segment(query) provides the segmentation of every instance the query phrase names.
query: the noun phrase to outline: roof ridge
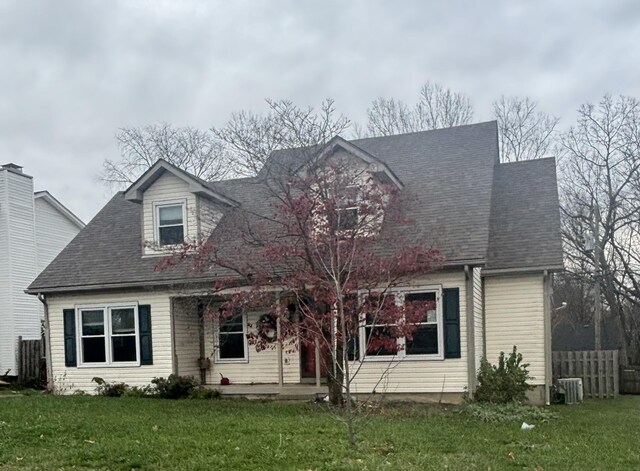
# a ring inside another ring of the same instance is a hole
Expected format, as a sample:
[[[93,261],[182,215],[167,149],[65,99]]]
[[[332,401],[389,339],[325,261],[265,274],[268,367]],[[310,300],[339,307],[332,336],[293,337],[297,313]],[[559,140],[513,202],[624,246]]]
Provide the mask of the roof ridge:
[[[475,123],[471,123],[460,125],[454,126],[416,131],[386,135],[365,137],[364,138],[350,139],[349,142],[363,141],[377,139],[400,137],[420,134],[429,133],[434,133],[455,130],[468,127],[474,127],[486,125],[493,123],[497,124],[497,120],[488,120]]]
[[[518,161],[504,162],[500,162],[499,166],[500,165],[505,165],[520,164],[531,163],[539,161],[546,161],[557,160],[557,157],[553,156],[549,156],[547,157],[543,157],[531,159],[522,160]]]

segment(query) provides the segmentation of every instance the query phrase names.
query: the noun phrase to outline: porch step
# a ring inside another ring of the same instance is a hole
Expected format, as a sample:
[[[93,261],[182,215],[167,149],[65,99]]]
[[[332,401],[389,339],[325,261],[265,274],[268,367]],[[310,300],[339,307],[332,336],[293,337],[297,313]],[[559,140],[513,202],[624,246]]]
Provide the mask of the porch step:
[[[224,397],[244,397],[250,399],[269,399],[267,398],[282,400],[313,400],[319,397],[322,397],[328,394],[328,390],[327,386],[306,385],[306,384],[280,386],[276,384],[268,384],[236,385],[232,384],[227,386],[217,385],[206,385],[210,388],[219,390]]]

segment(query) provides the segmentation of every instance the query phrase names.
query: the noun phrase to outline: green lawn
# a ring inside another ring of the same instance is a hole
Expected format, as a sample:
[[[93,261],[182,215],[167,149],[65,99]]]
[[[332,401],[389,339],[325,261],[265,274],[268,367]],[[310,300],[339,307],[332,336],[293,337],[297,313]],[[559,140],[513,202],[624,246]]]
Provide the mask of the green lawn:
[[[24,396],[20,397],[0,397],[0,469],[103,469],[120,470],[139,469],[198,470],[356,470],[465,469],[640,470],[640,397],[624,397],[617,400],[592,401],[580,406],[559,406],[552,408],[558,417],[529,431],[520,431],[520,421],[495,424],[485,423],[459,413],[456,408],[442,408],[417,405],[387,406],[380,415],[372,416],[361,434],[356,449],[347,446],[343,428],[321,405],[296,403],[256,402],[234,400],[169,400],[126,398]]]

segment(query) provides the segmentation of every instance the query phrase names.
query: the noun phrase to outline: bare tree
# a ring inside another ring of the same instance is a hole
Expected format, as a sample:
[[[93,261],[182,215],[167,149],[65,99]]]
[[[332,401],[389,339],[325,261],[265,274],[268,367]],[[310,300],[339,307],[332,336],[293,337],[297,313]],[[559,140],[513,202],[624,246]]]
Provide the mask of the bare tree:
[[[555,131],[560,119],[537,110],[537,103],[526,97],[502,97],[493,103],[494,114],[498,123],[501,158],[502,162],[512,162],[535,159],[547,156],[548,152],[552,149],[555,141]]]
[[[234,113],[225,126],[211,130],[217,141],[224,149],[227,160],[232,163],[237,173],[246,176],[256,175],[262,168],[266,161],[275,150],[322,145],[326,140],[347,130],[351,124],[347,118],[336,113],[333,99],[325,99],[318,110],[312,107],[302,108],[287,100],[267,100],[268,110],[266,114],[257,114],[245,111]]]
[[[423,130],[443,128],[468,124],[473,119],[473,108],[468,97],[458,92],[454,92],[450,89],[446,88],[439,84],[427,81],[422,87],[420,92],[421,98],[416,108],[419,128]]]
[[[638,315],[640,311],[640,102],[634,98],[605,96],[597,105],[587,104],[580,107],[578,122],[561,139],[567,154],[561,159],[563,229],[568,267],[574,274],[591,282],[596,287],[596,303],[603,302],[613,316],[618,320],[623,340],[623,361],[640,362],[640,335]],[[602,300],[597,294],[599,290],[602,294]]]
[[[428,81],[420,89],[420,99],[414,106],[410,106],[399,100],[381,97],[373,101],[367,112],[368,121],[367,126],[368,135],[376,136],[387,135],[428,130],[468,124],[473,118],[473,108],[468,97],[436,83]]]
[[[416,110],[409,108],[403,101],[392,98],[386,98],[380,97],[372,102],[371,106],[367,111],[368,122],[367,123],[367,129],[368,133],[362,137],[371,136],[382,136],[412,132],[419,130],[417,121]]]
[[[230,175],[230,168],[227,161],[224,157],[223,147],[210,132],[204,131],[190,127],[174,127],[168,124],[159,124],[140,127],[120,128],[116,136],[121,155],[119,160],[106,159],[103,163],[103,168],[98,176],[99,180],[114,189],[122,189],[131,184],[160,158],[207,181],[220,180]]]

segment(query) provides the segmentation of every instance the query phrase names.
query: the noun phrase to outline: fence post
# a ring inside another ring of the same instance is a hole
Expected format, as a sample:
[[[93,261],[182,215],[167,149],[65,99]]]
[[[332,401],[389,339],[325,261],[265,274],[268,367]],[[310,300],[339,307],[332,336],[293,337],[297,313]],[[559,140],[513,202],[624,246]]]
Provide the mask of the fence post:
[[[22,336],[19,336],[17,342],[17,347],[16,349],[17,353],[16,364],[18,380],[20,382],[22,382],[23,376],[23,365],[22,342]]]
[[[619,356],[619,350],[614,350],[613,353],[613,369],[614,381],[613,379],[614,387],[614,393],[613,398],[617,397],[619,394],[619,377],[620,373]]]

